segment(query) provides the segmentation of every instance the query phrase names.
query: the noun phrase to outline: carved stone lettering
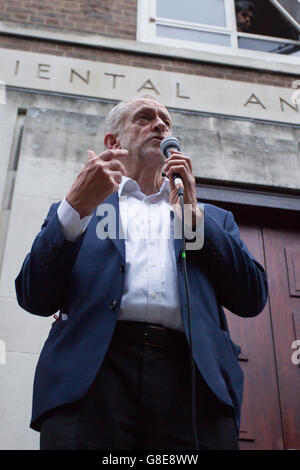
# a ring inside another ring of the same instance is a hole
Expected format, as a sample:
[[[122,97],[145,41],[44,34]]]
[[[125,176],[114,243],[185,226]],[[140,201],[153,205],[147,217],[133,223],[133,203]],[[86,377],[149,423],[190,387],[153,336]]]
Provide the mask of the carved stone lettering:
[[[181,95],[180,92],[180,83],[176,83],[176,91],[177,95],[175,95],[179,98],[186,99],[190,99],[190,97]]]
[[[294,94],[300,90],[300,80],[294,82],[290,90],[282,87],[263,84],[255,84],[241,81],[193,75],[119,64],[69,58],[22,51],[16,51],[0,48],[0,62],[2,66],[0,73],[0,80],[6,83],[6,88],[13,86],[32,90],[41,89],[57,93],[69,93],[98,98],[118,100],[128,99],[137,94],[148,93],[157,97],[168,107],[176,107],[184,110],[195,111],[254,119],[262,119],[274,122],[299,123],[300,111],[300,96]]]
[[[50,68],[51,66],[47,64],[38,64],[38,69],[37,78],[42,79],[44,79],[49,80],[50,78],[51,77],[47,76],[44,75],[50,72]]]
[[[138,93],[139,92],[143,89],[154,91],[157,95],[161,95],[160,94],[159,92],[150,79],[149,79],[144,82],[144,84],[138,89]]]
[[[244,105],[244,107],[247,107],[249,103],[250,104],[260,105],[263,109],[267,109],[263,104],[256,96],[255,94],[252,94],[250,98],[248,100]]]
[[[124,75],[109,73],[103,73],[108,76],[112,76],[113,78],[112,82],[112,86],[115,90],[117,83],[117,77],[124,78],[126,78],[126,76]]]
[[[281,97],[280,96],[280,101],[281,111],[284,112],[285,112],[284,106],[283,105],[285,104],[295,111],[299,113],[299,107],[297,103],[296,103],[294,107],[293,105],[289,103]]]
[[[76,76],[87,84],[89,84],[90,78],[90,70],[88,70],[86,74],[86,78],[84,77],[75,70],[72,68],[71,67],[70,78],[70,83],[73,83],[73,78],[74,74]]]
[[[20,60],[17,60],[16,62],[14,75],[16,75],[17,77],[19,70]]]

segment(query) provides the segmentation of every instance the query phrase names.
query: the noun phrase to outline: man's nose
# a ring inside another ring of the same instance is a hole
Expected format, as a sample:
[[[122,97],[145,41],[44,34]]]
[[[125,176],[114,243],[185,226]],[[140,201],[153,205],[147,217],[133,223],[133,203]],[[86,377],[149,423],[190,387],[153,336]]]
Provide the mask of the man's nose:
[[[163,130],[164,132],[167,128],[167,126],[165,122],[159,117],[157,117],[153,125],[154,129],[156,130],[156,129],[162,132]]]

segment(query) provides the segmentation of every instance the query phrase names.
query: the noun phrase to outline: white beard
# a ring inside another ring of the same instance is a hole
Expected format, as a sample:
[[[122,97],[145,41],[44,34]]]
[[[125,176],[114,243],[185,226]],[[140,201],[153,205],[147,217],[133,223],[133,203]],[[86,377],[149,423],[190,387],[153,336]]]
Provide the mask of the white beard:
[[[159,165],[163,165],[165,161],[165,157],[164,156],[161,152],[159,146],[155,145],[150,141],[148,144],[141,149],[140,148],[140,152],[136,152],[137,157],[138,156],[139,160],[143,160],[146,164],[146,162],[151,162],[155,163]]]

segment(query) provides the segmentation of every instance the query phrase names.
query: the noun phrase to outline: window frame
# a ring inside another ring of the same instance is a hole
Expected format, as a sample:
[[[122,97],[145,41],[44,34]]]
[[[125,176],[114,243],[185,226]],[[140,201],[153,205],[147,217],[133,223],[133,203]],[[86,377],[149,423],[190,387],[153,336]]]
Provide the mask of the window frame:
[[[239,37],[242,37],[267,41],[275,41],[281,43],[300,45],[300,41],[283,38],[239,32],[237,30],[236,17],[234,4],[234,0],[224,0],[225,9],[226,27],[214,26],[162,18],[156,17],[156,0],[138,0],[137,31],[137,41],[143,43],[150,43],[163,46],[222,54],[232,55],[236,57],[246,56],[254,59],[261,58],[269,61],[272,58],[279,62],[295,64],[300,64],[300,56],[284,55],[284,61],[279,60],[283,55],[276,53],[240,48],[238,46]],[[230,46],[224,46],[220,45],[168,38],[156,35],[156,25],[171,26],[199,31],[223,34],[230,36]]]

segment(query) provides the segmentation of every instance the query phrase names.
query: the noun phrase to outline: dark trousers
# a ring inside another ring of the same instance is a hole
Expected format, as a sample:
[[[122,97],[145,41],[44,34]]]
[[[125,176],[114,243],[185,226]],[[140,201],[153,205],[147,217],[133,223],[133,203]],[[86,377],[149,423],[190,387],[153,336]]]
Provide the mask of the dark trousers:
[[[137,322],[119,322],[117,328],[101,368],[87,394],[79,401],[56,408],[45,414],[40,431],[40,450],[57,450],[61,449],[78,450],[92,449],[97,450],[117,449],[176,450],[195,449],[192,414],[192,386],[189,350],[184,335],[178,332],[170,340],[159,339],[158,344],[150,340],[147,333],[127,335],[128,328]],[[233,409],[219,401],[206,385],[195,365],[196,371],[197,423],[199,449],[223,449],[238,450],[238,441],[233,414]]]

